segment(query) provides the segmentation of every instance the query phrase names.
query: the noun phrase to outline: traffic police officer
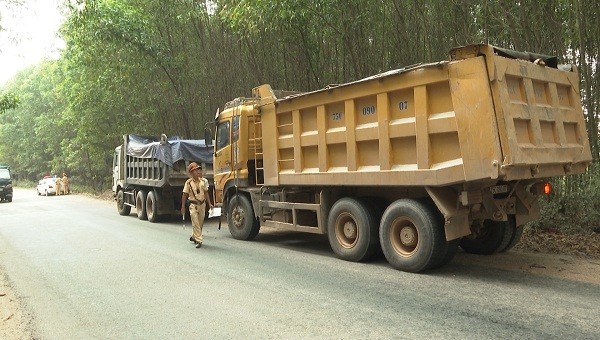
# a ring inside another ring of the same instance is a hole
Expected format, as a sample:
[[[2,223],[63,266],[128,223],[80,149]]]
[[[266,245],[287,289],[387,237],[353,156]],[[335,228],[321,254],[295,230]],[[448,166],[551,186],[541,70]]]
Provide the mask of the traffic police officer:
[[[185,215],[186,202],[190,203],[189,208],[191,221],[193,228],[190,240],[196,244],[196,248],[200,248],[203,242],[202,231],[205,215],[205,210],[207,205],[211,208],[213,207],[208,190],[209,187],[208,180],[202,177],[202,168],[195,162],[193,162],[188,165],[188,171],[192,178],[188,179],[184,186],[182,195],[181,214]]]

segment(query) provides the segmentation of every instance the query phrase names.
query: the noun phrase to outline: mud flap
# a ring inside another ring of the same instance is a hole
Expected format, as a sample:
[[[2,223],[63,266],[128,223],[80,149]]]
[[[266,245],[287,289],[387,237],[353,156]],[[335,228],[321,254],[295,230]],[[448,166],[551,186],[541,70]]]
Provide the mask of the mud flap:
[[[449,241],[471,234],[469,219],[469,211],[468,207],[460,206],[458,199],[458,193],[451,188],[445,187],[425,187],[429,195],[433,200],[437,207],[444,216],[445,224],[444,224],[446,240]]]

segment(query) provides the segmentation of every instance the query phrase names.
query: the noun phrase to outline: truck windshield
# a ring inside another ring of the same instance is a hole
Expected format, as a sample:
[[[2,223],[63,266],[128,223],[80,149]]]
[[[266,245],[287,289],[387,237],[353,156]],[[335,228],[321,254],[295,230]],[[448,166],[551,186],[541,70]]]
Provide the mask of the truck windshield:
[[[10,173],[8,169],[0,169],[0,179],[10,179]]]

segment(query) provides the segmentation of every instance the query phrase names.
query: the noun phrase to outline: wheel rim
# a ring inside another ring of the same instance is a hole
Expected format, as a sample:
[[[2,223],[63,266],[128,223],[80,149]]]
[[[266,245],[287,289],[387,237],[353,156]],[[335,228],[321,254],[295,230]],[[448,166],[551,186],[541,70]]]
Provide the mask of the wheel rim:
[[[241,229],[244,224],[245,217],[244,216],[244,211],[238,206],[237,206],[233,209],[232,214],[232,218],[233,226],[237,229]]]
[[[408,257],[415,253],[419,245],[419,236],[418,231],[413,222],[406,218],[400,218],[395,220],[391,227],[390,234],[391,232],[391,244],[395,251],[402,256]]]
[[[488,236],[491,232],[491,225],[486,223],[482,223],[475,226],[475,227],[473,231],[473,239],[483,239]]]
[[[358,241],[358,227],[356,222],[350,213],[343,213],[338,216],[335,225],[335,234],[339,244],[343,247],[347,249],[354,247]]]

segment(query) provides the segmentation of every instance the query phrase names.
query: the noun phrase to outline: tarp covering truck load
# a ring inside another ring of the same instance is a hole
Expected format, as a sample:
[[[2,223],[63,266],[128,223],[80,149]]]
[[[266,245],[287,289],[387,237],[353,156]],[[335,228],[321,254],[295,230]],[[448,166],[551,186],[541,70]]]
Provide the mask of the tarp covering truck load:
[[[129,215],[132,207],[135,207],[139,219],[147,219],[152,222],[156,222],[161,216],[174,215],[180,214],[182,192],[185,181],[189,178],[186,171],[188,163],[195,162],[202,165],[204,177],[212,184],[213,145],[205,145],[205,140],[185,140],[174,137],[168,138],[164,134],[160,138],[136,135],[125,135],[123,144],[115,148],[113,163],[113,193],[117,202],[118,212],[122,215]]]
[[[226,215],[230,232],[237,239],[249,240],[257,235],[261,227],[272,227],[327,235],[333,251],[345,261],[363,261],[382,251],[389,263],[399,270],[417,272],[442,266],[452,260],[459,245],[468,253],[489,254],[508,250],[519,240],[524,224],[539,217],[538,197],[548,187],[546,181],[550,177],[584,173],[592,159],[580,101],[578,73],[574,65],[558,65],[555,57],[511,51],[488,45],[473,45],[451,50],[450,60],[395,70],[357,81],[300,94],[273,91],[268,84],[253,89],[252,98],[239,98],[227,104],[216,118],[214,165],[215,197]]]

